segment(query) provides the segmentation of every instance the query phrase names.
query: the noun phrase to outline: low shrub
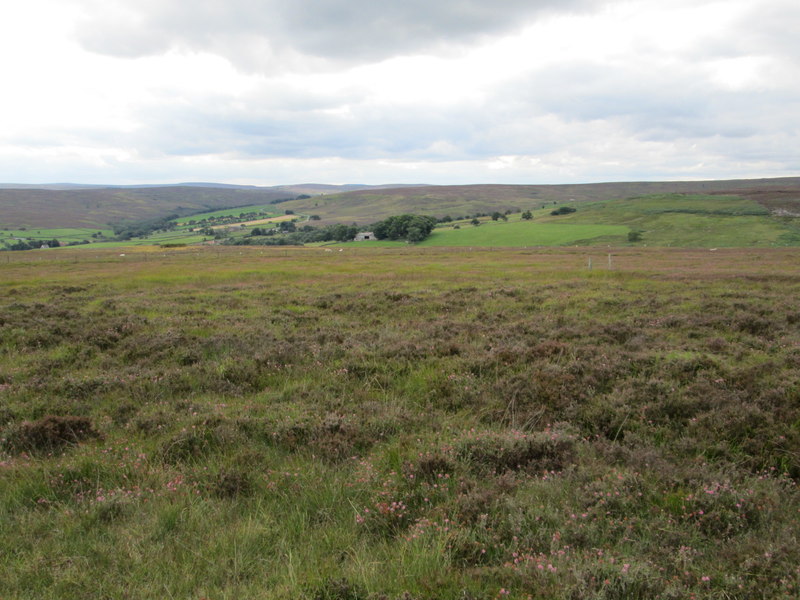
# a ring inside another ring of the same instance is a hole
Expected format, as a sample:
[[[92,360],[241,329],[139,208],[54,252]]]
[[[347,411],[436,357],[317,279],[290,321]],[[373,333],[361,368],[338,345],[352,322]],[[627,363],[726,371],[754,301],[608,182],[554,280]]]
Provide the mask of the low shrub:
[[[524,471],[533,472],[561,470],[573,460],[575,455],[575,440],[571,436],[551,431],[546,431],[530,434],[514,431],[473,435],[466,437],[458,443],[456,452],[458,457],[468,463],[472,469],[481,472],[489,472],[502,473],[508,471]]]
[[[89,418],[69,415],[65,416],[48,415],[35,421],[26,421],[17,425],[12,425],[5,431],[1,442],[4,448],[11,453],[34,452],[51,452],[64,449],[66,447],[76,445],[85,440],[100,437]]]

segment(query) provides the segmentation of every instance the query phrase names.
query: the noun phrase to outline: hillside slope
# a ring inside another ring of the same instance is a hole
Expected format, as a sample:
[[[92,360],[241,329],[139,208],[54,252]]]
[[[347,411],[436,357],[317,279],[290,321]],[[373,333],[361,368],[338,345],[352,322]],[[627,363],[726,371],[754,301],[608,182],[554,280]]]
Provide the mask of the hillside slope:
[[[285,192],[266,190],[204,188],[188,187],[164,187],[140,189],[116,189],[112,188],[69,190],[20,190],[12,189],[0,190],[0,225],[15,227],[21,226],[46,228],[53,227],[102,227],[114,222],[162,217],[172,213],[187,214],[213,208],[228,208],[260,203],[287,197]]]
[[[263,204],[302,195],[311,196],[281,203],[281,209],[301,214],[318,214],[323,223],[369,224],[391,215],[411,212],[441,217],[447,215],[454,217],[497,211],[534,210],[565,202],[594,202],[656,194],[733,194],[752,199],[773,212],[800,213],[800,177],[750,180],[683,182],[632,182],[556,185],[469,185],[447,186],[373,186],[302,184],[272,187],[229,187],[216,184],[190,184],[174,186],[52,189],[18,188],[0,189],[0,227],[12,228],[105,227],[110,223],[161,217],[171,214],[185,215],[202,211]]]
[[[105,228],[108,224],[126,220],[139,220],[162,217],[172,214],[185,215],[207,210],[266,204],[273,201],[305,195],[328,194],[355,189],[380,189],[384,186],[302,184],[271,187],[236,186],[208,183],[179,185],[98,187],[61,184],[39,188],[32,186],[0,187],[0,226],[15,229],[22,227],[53,228],[76,227]]]
[[[368,224],[395,214],[410,212],[441,217],[448,215],[453,217],[510,210],[516,212],[541,208],[546,205],[573,201],[578,203],[602,201],[646,195],[687,193],[716,194],[724,193],[751,197],[760,203],[766,202],[775,205],[800,200],[800,177],[771,179],[683,182],[632,182],[556,185],[482,185],[432,186],[378,190],[367,190],[320,196],[288,202],[283,206],[298,213],[310,213],[319,215],[323,221],[347,223]]]

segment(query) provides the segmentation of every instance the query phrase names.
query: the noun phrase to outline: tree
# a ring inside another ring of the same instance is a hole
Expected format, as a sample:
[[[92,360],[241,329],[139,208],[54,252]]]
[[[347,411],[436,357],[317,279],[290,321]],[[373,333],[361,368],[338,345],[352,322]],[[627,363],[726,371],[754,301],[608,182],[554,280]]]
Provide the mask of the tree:
[[[478,218],[474,218],[471,220],[471,224],[474,226],[479,226],[480,224],[480,220],[479,222]]]
[[[494,221],[496,221],[502,218],[503,218],[503,214],[498,211],[496,211],[492,213],[491,218]]]
[[[627,236],[628,242],[638,242],[642,240],[642,233],[639,231],[630,231]]]
[[[423,231],[423,230],[416,226],[411,226],[407,231],[407,241],[411,243],[415,243],[423,241],[427,236]]]
[[[409,214],[394,216],[388,218],[373,225],[372,229],[377,239],[401,240],[403,239],[411,241],[410,237],[414,237],[414,241],[421,241],[429,236],[436,224],[436,219],[432,217]]]
[[[352,241],[358,232],[358,228],[355,226],[347,226],[343,224],[336,224],[328,228],[330,240],[342,242]]]
[[[521,216],[522,219],[525,220],[530,220],[534,217],[533,216],[530,210],[526,210],[528,211],[523,212]]]
[[[567,206],[562,206],[557,209],[553,210],[550,214],[554,216],[562,215],[576,212],[575,208]]]

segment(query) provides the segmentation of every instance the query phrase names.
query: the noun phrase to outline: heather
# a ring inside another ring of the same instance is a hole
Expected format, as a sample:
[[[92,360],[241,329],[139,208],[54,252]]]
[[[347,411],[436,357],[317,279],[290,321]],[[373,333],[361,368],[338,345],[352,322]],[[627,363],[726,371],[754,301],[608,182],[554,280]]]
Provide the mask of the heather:
[[[295,249],[208,247],[163,251],[16,253],[0,267],[0,598],[253,598],[364,599],[793,598],[799,594],[800,354],[798,250],[572,249]]]

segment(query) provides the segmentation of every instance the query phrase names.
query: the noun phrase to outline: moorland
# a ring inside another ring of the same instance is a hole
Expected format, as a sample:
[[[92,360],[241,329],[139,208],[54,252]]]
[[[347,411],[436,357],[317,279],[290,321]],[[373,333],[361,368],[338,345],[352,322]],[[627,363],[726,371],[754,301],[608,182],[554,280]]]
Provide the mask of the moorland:
[[[796,598],[800,592],[800,493],[800,248],[621,248],[376,247],[348,244],[334,248],[206,247],[104,249],[100,246],[3,253],[0,271],[0,598],[274,598],[322,600]],[[766,215],[665,213],[662,198],[657,219],[770,218]],[[512,220],[471,229],[521,227]],[[563,217],[580,225],[582,209]]]

